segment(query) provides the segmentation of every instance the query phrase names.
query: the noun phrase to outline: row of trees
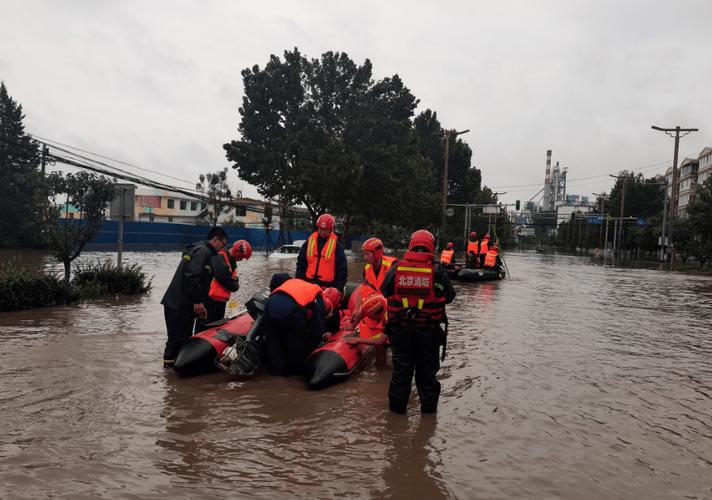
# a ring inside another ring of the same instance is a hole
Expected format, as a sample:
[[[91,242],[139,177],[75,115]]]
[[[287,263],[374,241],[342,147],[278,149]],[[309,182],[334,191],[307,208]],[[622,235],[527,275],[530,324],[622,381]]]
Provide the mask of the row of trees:
[[[603,205],[603,213],[615,218],[620,217],[621,197],[625,189],[624,220],[619,248],[638,258],[655,255],[659,248],[659,238],[662,232],[666,185],[655,178],[646,178],[641,174],[626,171],[620,175]],[[674,250],[684,262],[692,256],[702,265],[712,259],[712,177],[698,187],[695,195],[687,207],[687,217],[673,220],[673,236]],[[606,238],[605,227],[590,224],[591,218],[584,214],[573,214],[570,220],[560,222],[556,241],[561,246],[589,248],[601,247]],[[614,236],[615,225],[612,218],[608,228],[607,242],[612,243]]]
[[[317,59],[309,59],[296,49],[284,52],[283,58],[273,55],[262,69],[257,65],[243,70],[244,94],[240,109],[239,138],[224,145],[227,157],[234,165],[240,178],[257,187],[261,195],[278,201],[282,220],[289,220],[289,208],[297,204],[304,204],[314,222],[320,213],[328,211],[344,220],[344,232],[361,231],[399,237],[416,227],[434,227],[438,226],[443,158],[442,127],[434,111],[427,110],[415,116],[418,100],[397,74],[375,81],[369,59],[359,65],[344,52],[327,52]],[[463,203],[491,197],[481,191],[481,172],[471,165],[472,151],[466,143],[457,138],[450,145],[449,176],[448,188],[450,201]]]

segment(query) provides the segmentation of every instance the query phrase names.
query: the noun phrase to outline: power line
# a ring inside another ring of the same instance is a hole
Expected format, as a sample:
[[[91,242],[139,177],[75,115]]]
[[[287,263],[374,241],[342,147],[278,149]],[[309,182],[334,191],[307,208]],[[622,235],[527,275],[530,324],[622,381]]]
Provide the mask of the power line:
[[[157,171],[138,166],[124,161],[113,158],[64,143],[32,134],[26,134],[44,144],[60,149],[56,145],[62,146],[98,157],[140,170],[156,174],[167,178],[194,185],[195,182],[173,176]],[[71,152],[64,150],[65,151],[71,153]],[[86,159],[86,157],[81,157]]]

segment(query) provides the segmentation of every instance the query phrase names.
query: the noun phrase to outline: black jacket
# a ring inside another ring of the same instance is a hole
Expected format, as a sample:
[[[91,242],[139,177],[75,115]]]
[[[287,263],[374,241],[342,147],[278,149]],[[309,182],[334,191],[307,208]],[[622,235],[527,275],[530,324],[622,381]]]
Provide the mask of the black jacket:
[[[216,249],[208,242],[201,243],[189,246],[183,251],[181,261],[160,303],[171,309],[192,311],[194,304],[203,303],[207,300],[210,284],[213,278],[212,263],[212,258],[217,255]]]
[[[319,280],[309,280],[305,277],[308,265],[306,257],[306,252],[308,244],[308,239],[302,246],[298,256],[295,277],[318,284],[321,286],[334,287],[343,292],[347,280],[348,266],[345,254],[344,248],[341,242],[337,240],[335,255],[335,277],[333,282],[323,282]],[[320,254],[328,238],[317,237],[317,253]]]

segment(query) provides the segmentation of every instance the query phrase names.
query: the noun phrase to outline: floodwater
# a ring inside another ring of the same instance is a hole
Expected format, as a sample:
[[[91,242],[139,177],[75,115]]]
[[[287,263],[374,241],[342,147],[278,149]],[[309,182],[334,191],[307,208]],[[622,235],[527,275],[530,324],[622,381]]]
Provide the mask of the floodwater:
[[[165,333],[160,298],[178,262],[178,252],[125,254],[125,261],[141,263],[154,277],[154,292],[146,297],[114,298],[71,306],[0,314],[0,498],[323,498],[327,497],[508,499],[515,498],[635,499],[712,498],[712,280],[708,278],[648,270],[628,270],[592,265],[583,257],[513,252],[506,257],[512,279],[480,284],[456,284],[458,296],[449,313],[451,323],[448,356],[440,373],[443,390],[438,414],[421,416],[414,393],[407,416],[391,415],[386,408],[390,369],[371,366],[339,386],[309,392],[299,378],[276,378],[263,374],[235,381],[226,372],[182,380],[160,366]],[[259,255],[240,265],[242,302],[265,283],[272,272],[292,269],[294,261],[269,262]],[[351,278],[358,279],[360,262],[351,261]],[[109,254],[87,254],[85,258],[109,257]]]

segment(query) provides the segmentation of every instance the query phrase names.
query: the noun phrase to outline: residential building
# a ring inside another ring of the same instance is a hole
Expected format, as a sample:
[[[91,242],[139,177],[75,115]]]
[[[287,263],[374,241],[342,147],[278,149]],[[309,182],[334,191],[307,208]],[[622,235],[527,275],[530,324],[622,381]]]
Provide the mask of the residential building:
[[[698,173],[697,184],[700,185],[704,183],[708,178],[712,176],[712,147],[705,147],[698,157]]]
[[[685,158],[680,166],[680,177],[678,183],[678,192],[677,213],[678,217],[685,218],[687,215],[687,206],[694,195],[698,176],[698,159]]]

